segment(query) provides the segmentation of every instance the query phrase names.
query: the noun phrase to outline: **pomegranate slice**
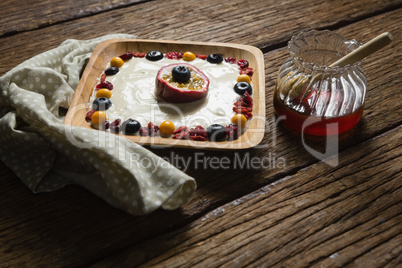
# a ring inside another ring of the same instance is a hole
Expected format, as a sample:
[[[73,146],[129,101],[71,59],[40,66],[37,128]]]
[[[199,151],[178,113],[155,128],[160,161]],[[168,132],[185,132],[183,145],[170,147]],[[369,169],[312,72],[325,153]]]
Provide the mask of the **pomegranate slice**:
[[[177,63],[165,66],[160,69],[156,77],[155,90],[155,95],[160,98],[168,102],[173,103],[184,103],[196,101],[201,99],[205,97],[208,93],[209,81],[208,77],[203,73],[196,67],[190,64],[186,63]],[[182,83],[175,81],[172,75],[172,69],[178,66],[183,66],[187,67],[190,71],[191,75],[190,79],[186,82]]]

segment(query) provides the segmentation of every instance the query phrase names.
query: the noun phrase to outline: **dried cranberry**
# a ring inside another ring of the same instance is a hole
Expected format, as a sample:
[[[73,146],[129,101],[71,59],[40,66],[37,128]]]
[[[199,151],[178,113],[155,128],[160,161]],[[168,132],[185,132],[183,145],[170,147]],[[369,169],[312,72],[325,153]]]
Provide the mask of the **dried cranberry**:
[[[179,52],[167,52],[165,56],[169,59],[181,59],[183,55],[183,53]]]
[[[139,130],[139,135],[142,136],[148,136],[148,134],[149,132],[147,127],[141,127]]]
[[[197,54],[196,57],[202,60],[206,60],[207,59],[207,55],[203,55]]]
[[[133,56],[134,55],[130,52],[126,52],[128,53],[125,53],[119,56],[121,59],[125,61],[131,59]]]
[[[113,86],[112,83],[108,82],[109,81],[105,81],[103,82],[102,82],[96,86],[96,89],[106,88],[110,90],[113,90]]]
[[[225,60],[225,62],[227,62],[231,64],[232,64],[236,63],[236,59],[232,57],[227,57],[223,60]]]
[[[139,58],[143,58],[147,55],[144,53],[136,52],[132,54],[133,56],[134,57]]]
[[[189,132],[190,138],[193,137],[199,136],[201,137],[205,137],[205,138],[207,137],[207,133],[205,129],[201,126],[200,125],[198,126],[194,127],[196,128],[191,128]]]
[[[188,128],[186,126],[182,126],[180,127],[173,132],[173,134],[176,134],[184,131],[188,131]]]
[[[189,137],[189,132],[188,127],[184,126],[182,126],[180,127],[173,132],[173,134],[176,134],[171,138],[176,139],[188,139]]]
[[[239,135],[239,129],[237,125],[233,123],[232,123],[227,126],[226,127],[226,133],[228,137],[229,140],[234,140],[238,139]]]
[[[114,120],[111,124],[110,122],[110,130],[112,133],[116,133],[116,134],[120,132],[121,124],[120,126],[121,120],[122,119],[118,119]]]
[[[249,62],[245,59],[240,59],[242,60],[237,61],[237,65],[242,69],[248,68],[249,66]]]
[[[186,130],[184,131],[183,131],[174,135],[173,138],[174,139],[188,139],[189,137],[189,132],[190,131]]]
[[[92,115],[95,113],[95,110],[89,110],[86,114],[85,119],[87,122],[91,122]]]
[[[245,68],[240,70],[240,74],[246,74],[250,76],[251,78],[254,72],[253,68]]]
[[[155,135],[159,130],[159,126],[154,125],[152,122],[149,122],[148,127],[148,135],[151,136],[155,136]]]
[[[103,124],[101,129],[104,130],[105,130],[109,129],[110,123],[107,121],[105,121],[104,124]]]
[[[105,73],[102,73],[100,80],[101,83],[104,82],[107,76]]]

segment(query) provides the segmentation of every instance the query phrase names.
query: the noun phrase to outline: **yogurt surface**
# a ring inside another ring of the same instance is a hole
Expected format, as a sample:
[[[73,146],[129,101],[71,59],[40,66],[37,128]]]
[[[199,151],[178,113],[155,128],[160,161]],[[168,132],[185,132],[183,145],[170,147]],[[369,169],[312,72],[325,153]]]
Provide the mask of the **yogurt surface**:
[[[163,66],[175,63],[185,62],[183,59],[178,60],[165,58],[158,61],[150,61],[145,58],[134,58],[125,62],[123,66],[119,68],[119,72],[112,76],[107,76],[106,80],[113,84],[112,96],[110,99],[112,105],[106,112],[108,121],[111,122],[119,118],[123,122],[130,118],[137,120],[145,127],[150,121],[157,125],[166,120],[172,121],[176,128],[182,126],[193,127],[200,125],[206,128],[212,124],[216,123],[224,125],[228,125],[232,116],[236,113],[233,112],[234,103],[240,96],[234,92],[233,88],[237,81],[236,80],[239,74],[239,69],[237,65],[224,62],[217,64],[212,64],[205,60],[197,59],[190,62],[186,62],[195,66],[209,78],[210,82],[208,94],[204,99],[193,102],[181,104],[173,104],[157,99],[154,94],[155,88],[155,81],[157,73]],[[95,88],[90,100],[91,104],[95,98],[96,92]]]

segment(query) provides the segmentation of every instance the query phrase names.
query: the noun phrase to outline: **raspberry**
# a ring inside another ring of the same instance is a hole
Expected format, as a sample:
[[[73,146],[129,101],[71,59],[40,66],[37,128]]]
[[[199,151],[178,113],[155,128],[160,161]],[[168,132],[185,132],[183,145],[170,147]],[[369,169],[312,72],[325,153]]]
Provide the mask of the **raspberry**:
[[[166,55],[167,58],[170,59],[181,59],[183,57],[183,53],[177,52],[168,52]]]
[[[207,55],[203,55],[197,54],[196,57],[202,60],[206,60],[207,59]]]
[[[236,59],[232,57],[227,57],[223,60],[225,60],[225,62],[227,62],[231,64],[232,64],[236,63]]]
[[[119,57],[124,61],[131,59],[133,56],[134,55],[130,52],[126,52],[128,53],[125,53],[119,56]]]
[[[112,83],[108,82],[109,81],[106,81],[102,82],[96,86],[96,89],[106,88],[110,90],[114,89],[113,88],[113,87]]]
[[[143,58],[147,55],[144,53],[134,52],[136,53],[132,53],[133,57],[139,58]]]
[[[242,69],[244,69],[248,67],[249,66],[249,62],[245,59],[240,59],[242,60],[237,61],[237,65]]]

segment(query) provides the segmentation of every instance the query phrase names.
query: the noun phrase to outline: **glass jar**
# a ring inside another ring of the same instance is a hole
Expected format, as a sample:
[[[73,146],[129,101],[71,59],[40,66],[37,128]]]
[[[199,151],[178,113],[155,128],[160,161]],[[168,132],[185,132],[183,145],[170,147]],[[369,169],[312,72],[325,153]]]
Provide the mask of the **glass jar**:
[[[290,56],[283,64],[280,69],[274,94],[274,108],[281,120],[290,127],[298,131],[314,135],[333,135],[347,131],[357,124],[362,117],[366,90],[366,78],[359,62],[341,67],[329,67],[329,65],[362,45],[354,40],[347,41],[339,34],[329,31],[313,31],[302,32],[292,38],[288,44]]]

